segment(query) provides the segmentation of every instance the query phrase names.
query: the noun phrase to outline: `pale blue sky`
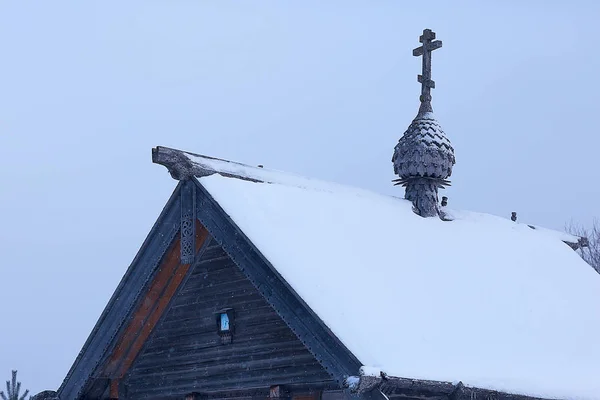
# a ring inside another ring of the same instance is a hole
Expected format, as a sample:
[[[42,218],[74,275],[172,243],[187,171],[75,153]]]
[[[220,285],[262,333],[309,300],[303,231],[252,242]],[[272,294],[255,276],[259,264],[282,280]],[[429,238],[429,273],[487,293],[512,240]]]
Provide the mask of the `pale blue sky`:
[[[393,187],[392,150],[418,109],[420,60],[410,55],[423,28],[432,28],[445,45],[433,54],[433,109],[455,148],[457,161],[448,194],[451,206],[505,216],[518,210],[520,220],[558,229],[572,218],[583,223],[599,216],[598,155],[600,144],[600,56],[595,46],[600,30],[597,23],[600,7],[596,1],[452,1],[246,1],[0,1],[0,250],[2,325],[0,332],[0,380],[9,379],[11,368],[18,368],[24,385],[34,392],[58,387],[111,294],[176,184],[163,168],[151,163],[151,147],[163,145],[353,185],[389,194],[402,194],[402,189]]]

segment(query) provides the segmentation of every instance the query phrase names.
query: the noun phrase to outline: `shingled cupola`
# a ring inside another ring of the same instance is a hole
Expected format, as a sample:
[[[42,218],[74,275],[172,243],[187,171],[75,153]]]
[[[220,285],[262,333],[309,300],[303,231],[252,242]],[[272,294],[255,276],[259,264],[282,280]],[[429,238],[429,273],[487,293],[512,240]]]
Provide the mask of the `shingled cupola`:
[[[429,29],[425,29],[419,39],[423,45],[413,50],[413,56],[422,56],[422,75],[418,75],[418,81],[421,85],[420,107],[418,113],[395,147],[392,159],[395,174],[400,177],[394,180],[395,184],[406,187],[405,198],[413,203],[415,213],[423,217],[439,216],[438,195],[438,188],[443,188],[449,184],[448,178],[451,174],[455,159],[453,147],[443,131],[439,123],[434,118],[431,103],[431,89],[435,87],[435,83],[431,78],[431,51],[442,47],[442,41],[435,40],[436,34]]]

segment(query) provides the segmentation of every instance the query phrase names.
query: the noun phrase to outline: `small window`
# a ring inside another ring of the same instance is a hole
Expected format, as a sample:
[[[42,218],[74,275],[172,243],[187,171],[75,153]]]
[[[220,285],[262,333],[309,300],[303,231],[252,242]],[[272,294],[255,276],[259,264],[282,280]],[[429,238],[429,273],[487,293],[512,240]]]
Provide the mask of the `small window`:
[[[230,330],[229,317],[227,314],[228,313],[221,313],[220,316],[220,332],[227,332]]]
[[[229,344],[232,342],[234,326],[234,314],[232,309],[225,309],[227,310],[222,310],[217,313],[217,331],[221,338],[221,344]]]

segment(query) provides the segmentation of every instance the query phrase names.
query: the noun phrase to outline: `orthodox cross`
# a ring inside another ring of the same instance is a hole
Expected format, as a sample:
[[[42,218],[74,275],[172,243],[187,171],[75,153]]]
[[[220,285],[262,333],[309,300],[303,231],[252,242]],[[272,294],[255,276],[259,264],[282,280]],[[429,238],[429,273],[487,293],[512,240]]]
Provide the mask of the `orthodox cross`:
[[[425,29],[419,39],[422,44],[423,45],[413,50],[413,56],[423,56],[422,63],[422,74],[418,76],[418,82],[422,84],[420,100],[421,104],[419,111],[420,114],[426,112],[432,112],[431,101],[431,96],[430,89],[435,87],[435,83],[431,78],[431,52],[434,50],[442,47],[442,42],[439,40],[434,40],[437,34],[429,29]]]

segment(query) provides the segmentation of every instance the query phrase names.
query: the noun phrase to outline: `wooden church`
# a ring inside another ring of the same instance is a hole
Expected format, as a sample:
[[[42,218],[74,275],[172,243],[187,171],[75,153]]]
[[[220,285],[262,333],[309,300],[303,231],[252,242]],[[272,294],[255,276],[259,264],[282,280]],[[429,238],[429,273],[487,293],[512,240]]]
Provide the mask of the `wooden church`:
[[[433,32],[425,30],[415,55],[424,57],[420,111],[395,148],[392,162],[400,184],[406,187],[405,198],[386,196],[363,190],[163,147],[152,149],[152,162],[165,166],[178,185],[114,293],[58,391],[38,393],[36,399],[241,399],[340,400],[354,397],[383,399],[469,399],[600,398],[600,277],[563,242],[575,243],[579,240],[489,215],[452,210],[438,202],[438,189],[447,184],[455,161],[453,148],[433,115],[431,104],[431,51],[442,46]]]

